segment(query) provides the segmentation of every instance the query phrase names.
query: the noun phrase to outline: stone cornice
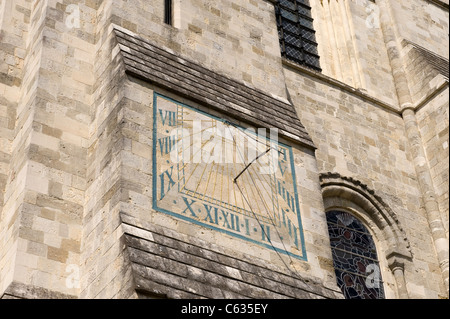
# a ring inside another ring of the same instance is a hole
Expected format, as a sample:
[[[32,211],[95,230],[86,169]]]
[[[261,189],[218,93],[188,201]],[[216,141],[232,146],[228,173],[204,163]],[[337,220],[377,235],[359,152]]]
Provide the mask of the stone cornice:
[[[284,59],[282,61],[283,65],[299,73],[307,75],[315,78],[321,81],[334,86],[345,91],[350,94],[357,96],[371,102],[385,110],[400,116],[401,113],[398,108],[395,107],[372,96],[362,91],[344,83],[333,78],[316,71],[309,69],[298,64]]]
[[[307,68],[284,59],[282,61],[283,65],[298,73],[310,76],[318,80],[334,86],[352,95],[362,98],[367,101],[372,103],[386,111],[401,117],[405,109],[399,109],[364,92],[342,82],[316,71]],[[449,82],[443,75],[438,75],[439,84],[429,94],[413,105],[409,106],[415,113],[427,103],[449,86]]]

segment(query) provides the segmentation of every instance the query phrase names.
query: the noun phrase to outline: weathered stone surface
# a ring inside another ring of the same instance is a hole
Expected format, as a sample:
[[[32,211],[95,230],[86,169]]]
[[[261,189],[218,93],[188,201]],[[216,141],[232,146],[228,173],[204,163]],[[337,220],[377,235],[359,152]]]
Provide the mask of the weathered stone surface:
[[[27,285],[22,283],[12,282],[1,297],[0,295],[0,299],[74,299],[77,297],[73,295],[68,295],[56,292],[48,289],[37,287],[33,285]]]
[[[281,59],[274,0],[174,0],[173,25],[164,24],[164,1],[133,0],[121,1],[54,1],[0,0],[0,294],[4,298],[271,298],[339,298],[324,211],[338,208],[358,216],[374,234],[387,298],[448,298],[448,156],[449,152],[448,91],[448,0],[310,1],[323,73],[318,73]],[[279,127],[286,143],[292,146],[301,220],[304,230],[305,260],[282,259],[270,246],[263,247],[153,209],[154,173],[153,97],[156,92],[193,108],[243,126]],[[321,183],[320,176],[338,181],[330,187]]]
[[[292,105],[278,100],[259,90],[251,89],[240,83],[213,72],[197,64],[179,57],[167,51],[162,50],[141,38],[116,29],[117,39],[121,47],[127,72],[146,80],[200,102],[208,104],[209,106],[238,119],[242,119],[258,127],[270,129],[277,128],[282,136],[314,148],[314,146],[305,129],[298,118]]]
[[[136,219],[121,213],[121,215],[125,228],[125,239],[138,289],[153,294],[171,297],[172,289],[190,294],[194,298],[224,298],[224,295],[230,292],[244,297],[261,299],[290,298],[308,299],[315,298],[337,298],[339,293],[324,288],[294,274],[285,274],[263,266],[264,262],[250,259],[239,259],[227,255],[222,252],[216,252],[213,247],[205,246],[201,244],[193,244],[194,240],[190,238],[175,238],[164,235],[164,229],[158,226],[148,224],[144,226],[136,227]]]

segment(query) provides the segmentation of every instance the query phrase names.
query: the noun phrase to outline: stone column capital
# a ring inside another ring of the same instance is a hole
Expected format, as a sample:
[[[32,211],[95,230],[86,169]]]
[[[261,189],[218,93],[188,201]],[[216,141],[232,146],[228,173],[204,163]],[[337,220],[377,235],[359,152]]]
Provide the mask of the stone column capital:
[[[387,258],[389,268],[390,268],[393,273],[397,270],[401,270],[404,271],[405,266],[405,262],[406,260],[410,260],[411,258],[410,256],[406,256],[400,253],[396,252],[392,252],[388,254],[387,254],[386,258]]]

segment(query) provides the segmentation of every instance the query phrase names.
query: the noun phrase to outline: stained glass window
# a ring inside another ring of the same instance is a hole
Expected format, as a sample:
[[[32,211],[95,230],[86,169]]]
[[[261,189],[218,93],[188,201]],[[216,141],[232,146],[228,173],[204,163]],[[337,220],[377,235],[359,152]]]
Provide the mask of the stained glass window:
[[[371,235],[366,228],[357,218],[346,212],[332,211],[327,214],[327,221],[333,257],[333,261],[338,285],[347,299],[383,299],[385,298],[380,268],[375,245]]]
[[[277,0],[276,7],[277,22],[282,56],[287,59],[315,70],[321,71],[317,46],[311,13],[311,8],[309,5],[309,0]]]

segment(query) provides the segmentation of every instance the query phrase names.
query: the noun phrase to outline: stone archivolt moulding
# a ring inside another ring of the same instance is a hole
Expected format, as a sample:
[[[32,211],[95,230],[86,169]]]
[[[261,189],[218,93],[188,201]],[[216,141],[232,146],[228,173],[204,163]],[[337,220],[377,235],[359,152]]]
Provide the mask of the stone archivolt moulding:
[[[406,287],[405,272],[405,263],[412,261],[412,254],[409,242],[397,216],[383,200],[383,199],[361,182],[349,177],[344,177],[336,173],[321,174],[320,178],[325,208],[327,211],[336,210],[346,211],[355,215],[365,223],[372,232],[376,240],[384,249],[381,257],[385,257],[387,264],[391,271],[395,281],[398,299],[409,299],[409,294]]]
[[[321,174],[320,179],[324,201],[325,209],[329,211],[333,209],[349,210],[369,226],[378,241],[383,241],[387,244],[388,250],[384,252],[390,268],[393,270],[398,267],[404,268],[404,261],[413,259],[410,244],[397,216],[383,200],[383,199],[361,182],[349,177],[344,177],[336,173]]]

